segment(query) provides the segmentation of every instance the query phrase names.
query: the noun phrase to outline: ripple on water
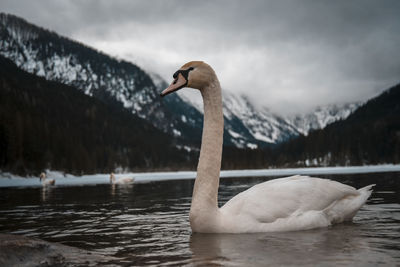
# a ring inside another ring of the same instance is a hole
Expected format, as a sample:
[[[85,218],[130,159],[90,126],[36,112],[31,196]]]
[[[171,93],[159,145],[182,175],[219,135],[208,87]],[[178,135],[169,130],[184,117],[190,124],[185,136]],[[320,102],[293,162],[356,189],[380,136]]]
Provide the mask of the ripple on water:
[[[3,190],[2,193],[13,195],[14,202],[0,204],[0,232],[8,232],[33,236],[89,250],[96,253],[118,257],[120,265],[197,265],[201,266],[214,265],[244,266],[287,265],[326,265],[330,266],[345,265],[396,265],[400,260],[400,201],[398,197],[400,187],[392,184],[388,187],[384,176],[375,174],[373,178],[354,175],[344,177],[357,188],[371,183],[377,183],[373,196],[357,215],[352,223],[304,232],[233,235],[211,235],[191,234],[188,215],[191,201],[192,180],[139,184],[128,187],[112,187],[107,185],[84,187],[56,187],[43,199],[41,188],[15,189]],[[219,204],[223,204],[233,196],[266,178],[244,179],[221,180]],[[31,201],[23,203],[24,196]],[[399,177],[395,174],[391,179]]]

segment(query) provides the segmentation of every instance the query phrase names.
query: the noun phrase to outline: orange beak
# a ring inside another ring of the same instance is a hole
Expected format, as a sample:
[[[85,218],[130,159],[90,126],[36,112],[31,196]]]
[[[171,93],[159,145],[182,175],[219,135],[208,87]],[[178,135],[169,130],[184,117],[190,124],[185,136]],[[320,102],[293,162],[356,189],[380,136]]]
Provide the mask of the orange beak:
[[[186,86],[188,82],[185,78],[180,72],[171,84],[169,87],[164,90],[160,93],[160,96],[163,97],[180,89]]]

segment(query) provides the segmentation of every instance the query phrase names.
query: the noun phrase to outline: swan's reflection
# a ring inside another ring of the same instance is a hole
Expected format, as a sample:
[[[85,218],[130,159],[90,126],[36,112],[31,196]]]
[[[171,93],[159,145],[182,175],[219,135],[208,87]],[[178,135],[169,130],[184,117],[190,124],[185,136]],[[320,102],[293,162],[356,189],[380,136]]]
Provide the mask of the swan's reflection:
[[[112,183],[111,186],[111,196],[115,197],[113,196],[115,196],[116,186],[116,185]]]
[[[132,190],[133,190],[134,184],[119,184],[117,185],[119,190],[120,194],[124,195],[127,194],[131,194]]]
[[[41,189],[41,198],[42,202],[46,202],[50,197],[54,188],[55,187],[49,186],[42,186]]]
[[[368,242],[357,225],[351,224],[346,224],[329,228],[306,231],[279,233],[239,234],[193,234],[190,239],[190,248],[192,252],[192,258],[195,264],[204,265],[236,265],[240,266],[281,265],[312,265],[324,263],[330,265],[334,265],[339,262],[343,264],[362,261],[375,259],[379,252],[373,251],[370,248]]]
[[[112,197],[114,197],[117,195],[118,195],[124,199],[124,198],[128,198],[131,197],[134,186],[134,184],[110,184],[111,188],[110,192]]]

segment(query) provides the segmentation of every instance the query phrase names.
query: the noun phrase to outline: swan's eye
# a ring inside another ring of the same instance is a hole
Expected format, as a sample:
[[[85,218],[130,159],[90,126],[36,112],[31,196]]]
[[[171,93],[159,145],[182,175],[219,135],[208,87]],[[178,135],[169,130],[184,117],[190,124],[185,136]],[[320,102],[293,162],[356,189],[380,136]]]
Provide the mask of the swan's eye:
[[[175,78],[174,83],[174,85],[177,81],[179,73],[183,75],[182,76],[187,80],[188,79],[188,75],[190,71],[195,70],[193,69],[195,68],[191,67],[185,70],[180,70],[176,71],[173,75],[174,80]]]

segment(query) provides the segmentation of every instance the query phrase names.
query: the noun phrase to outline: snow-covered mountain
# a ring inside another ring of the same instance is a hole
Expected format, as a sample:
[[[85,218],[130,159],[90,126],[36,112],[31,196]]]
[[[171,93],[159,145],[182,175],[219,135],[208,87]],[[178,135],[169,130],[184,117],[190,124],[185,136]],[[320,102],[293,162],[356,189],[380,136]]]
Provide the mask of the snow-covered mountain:
[[[302,115],[282,116],[275,113],[264,107],[259,107],[255,105],[244,95],[237,95],[223,90],[223,110],[225,118],[225,129],[229,134],[232,142],[238,147],[242,147],[255,148],[260,145],[267,144],[274,144],[283,142],[295,136],[301,135],[307,135],[311,130],[320,129],[333,122],[347,118],[351,113],[359,107],[362,103],[334,104],[316,108],[311,112]],[[186,91],[178,92],[182,98],[203,113],[202,101],[200,96]]]
[[[307,136],[310,130],[318,129],[322,129],[329,124],[339,120],[345,119],[363,103],[358,102],[356,103],[348,103],[340,105],[338,104],[333,104],[321,107],[317,107],[313,112],[302,115],[298,115],[292,116],[287,118],[288,123],[292,125],[302,134]]]
[[[164,100],[159,97],[159,89],[155,86],[151,77],[139,67],[126,61],[120,61],[84,45],[29,23],[22,19],[12,15],[0,14],[0,54],[12,60],[19,67],[24,70],[47,79],[73,86],[81,90],[86,94],[97,98],[110,105],[118,105],[130,110],[134,114],[149,121],[158,128],[175,136],[190,137],[197,133],[196,127],[202,123],[201,115],[196,109],[182,101],[178,95],[172,95]],[[181,118],[182,112],[188,118],[184,123]]]
[[[36,75],[44,77],[48,80],[57,81],[76,87],[89,96],[95,97],[110,105],[118,105],[130,110],[134,114],[148,121],[159,129],[172,135],[182,138],[182,142],[200,140],[202,125],[202,105],[200,97],[184,93],[173,94],[161,100],[158,93],[168,85],[161,77],[156,74],[145,71],[133,64],[125,61],[120,61],[84,45],[31,24],[16,16],[0,13],[0,54],[12,60],[20,68]],[[300,134],[306,134],[312,129],[322,128],[333,121],[346,118],[358,105],[352,104],[344,106],[331,106],[320,108],[310,114],[287,118],[273,113],[266,108],[261,108],[253,105],[249,99],[242,95],[237,95],[223,91],[225,126],[224,144],[245,148],[256,148],[285,141]]]

